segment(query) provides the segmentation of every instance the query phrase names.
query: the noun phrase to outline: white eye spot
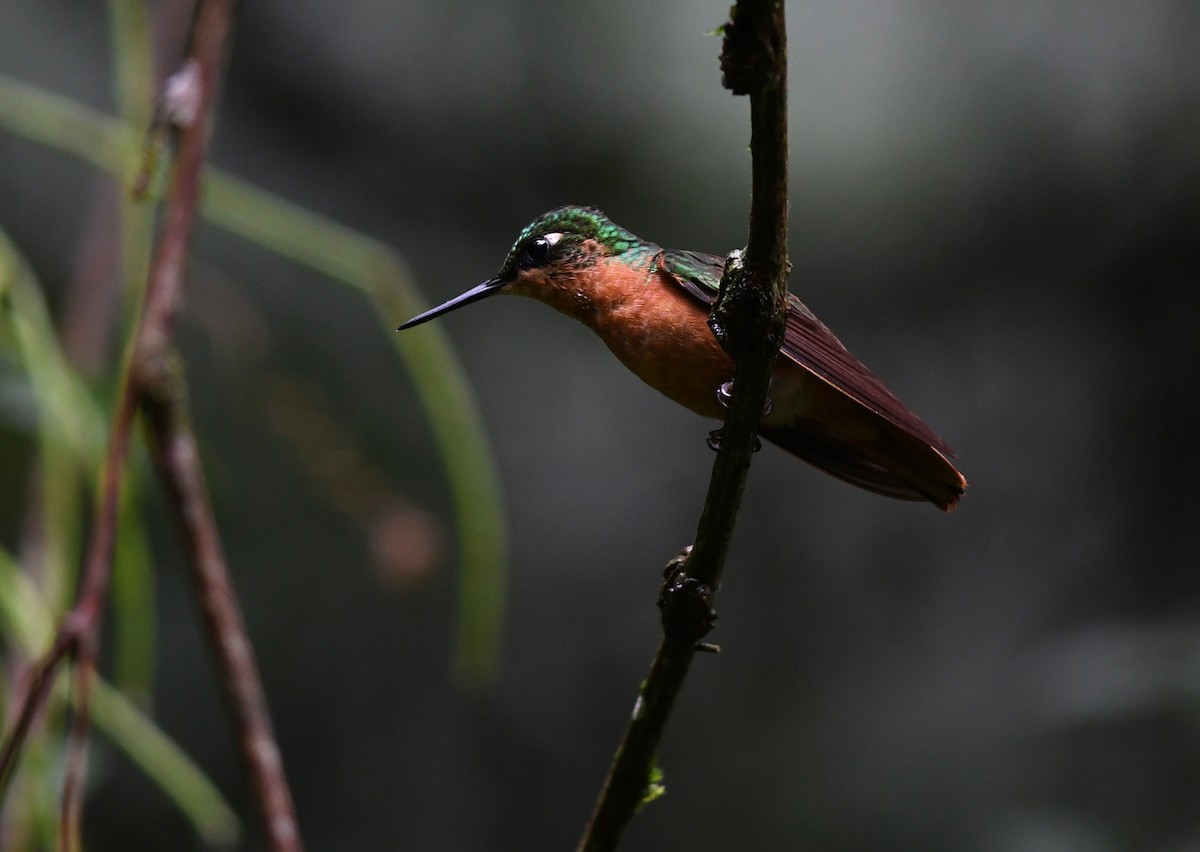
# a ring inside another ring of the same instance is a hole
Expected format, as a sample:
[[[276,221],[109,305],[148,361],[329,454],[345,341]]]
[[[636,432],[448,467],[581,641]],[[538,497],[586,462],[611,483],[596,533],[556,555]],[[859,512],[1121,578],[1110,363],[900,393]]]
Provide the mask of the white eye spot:
[[[554,246],[563,237],[563,233],[559,232],[553,232],[544,235],[543,239],[551,246]]]

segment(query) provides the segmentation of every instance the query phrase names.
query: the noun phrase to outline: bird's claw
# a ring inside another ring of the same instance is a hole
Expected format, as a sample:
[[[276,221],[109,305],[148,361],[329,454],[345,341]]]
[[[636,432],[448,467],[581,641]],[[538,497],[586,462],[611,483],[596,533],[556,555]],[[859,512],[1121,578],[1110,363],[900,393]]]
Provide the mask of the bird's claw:
[[[716,453],[720,450],[723,429],[717,429],[711,431],[706,441],[707,446]],[[752,452],[758,452],[761,448],[761,442],[756,436],[754,446]]]
[[[721,384],[716,393],[718,403],[727,410],[732,399],[733,379]],[[719,451],[722,437],[722,429],[710,431],[706,444],[714,451]],[[762,416],[767,417],[773,409],[773,403],[768,390],[768,394],[764,401]],[[753,452],[761,450],[761,442],[756,438]],[[769,387],[773,384],[773,378]]]
[[[733,381],[731,380],[723,383],[719,388],[716,395],[719,404],[724,408],[728,408],[732,398]],[[764,417],[769,416],[773,409],[773,402],[768,390],[768,394],[764,401],[762,416]],[[773,386],[773,376],[768,387]]]

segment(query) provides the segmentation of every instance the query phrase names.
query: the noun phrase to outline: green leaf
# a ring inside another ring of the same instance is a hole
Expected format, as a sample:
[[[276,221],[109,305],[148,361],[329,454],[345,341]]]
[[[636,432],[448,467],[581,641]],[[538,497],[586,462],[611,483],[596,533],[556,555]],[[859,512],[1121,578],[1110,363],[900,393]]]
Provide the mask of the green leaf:
[[[455,668],[470,683],[483,684],[495,676],[501,643],[505,595],[505,529],[499,480],[491,448],[468,381],[443,332],[433,325],[403,336],[392,336],[396,351],[409,369],[436,436],[454,500],[462,561]],[[388,246],[210,167],[205,174],[205,200],[201,214],[213,223],[375,298],[389,334],[397,319],[415,314],[425,305],[401,259]],[[81,159],[119,178],[129,173],[135,158],[137,134],[115,119],[69,99],[0,75],[0,128]]]
[[[651,769],[649,773],[646,786],[641,799],[638,804],[637,809],[639,810],[649,804],[666,794],[666,787],[664,781],[664,775],[660,767],[656,763]]]

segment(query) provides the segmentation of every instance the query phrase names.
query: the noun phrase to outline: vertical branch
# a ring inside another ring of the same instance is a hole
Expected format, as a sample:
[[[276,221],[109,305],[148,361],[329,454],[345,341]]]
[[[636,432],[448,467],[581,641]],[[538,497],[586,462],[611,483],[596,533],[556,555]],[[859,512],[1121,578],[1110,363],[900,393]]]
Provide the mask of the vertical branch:
[[[694,579],[713,590],[717,589],[756,440],[757,427],[766,405],[771,369],[783,339],[787,304],[787,168],[786,31],[783,0],[739,0],[726,27],[721,62],[724,85],[736,95],[749,95],[751,103],[752,196],[748,242],[744,255],[735,252],[728,258],[719,293],[707,324],[735,363],[735,380],[718,455],[688,569]]]
[[[710,630],[715,616],[712,609],[756,441],[757,428],[766,402],[771,369],[782,340],[786,313],[787,229],[786,35],[783,0],[738,0],[725,27],[721,62],[725,86],[737,95],[749,94],[751,101],[753,191],[749,239],[745,253],[731,252],[708,324],[735,364],[733,391],[694,545],[668,564],[659,605],[662,611],[664,634],[649,673],[640,690],[633,713],[578,849],[587,852],[615,849],[635,809],[662,792],[654,765],[657,748],[693,657],[700,639]]]

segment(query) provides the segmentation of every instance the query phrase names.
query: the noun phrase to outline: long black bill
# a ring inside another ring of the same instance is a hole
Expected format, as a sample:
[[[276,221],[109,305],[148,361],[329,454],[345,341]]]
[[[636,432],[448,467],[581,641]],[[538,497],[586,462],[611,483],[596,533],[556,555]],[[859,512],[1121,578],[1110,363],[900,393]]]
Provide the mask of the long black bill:
[[[478,285],[458,296],[405,322],[395,330],[400,331],[419,325],[458,308],[479,300],[498,292],[507,282],[500,279],[491,279]]]

